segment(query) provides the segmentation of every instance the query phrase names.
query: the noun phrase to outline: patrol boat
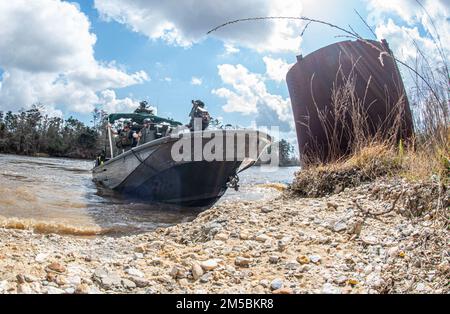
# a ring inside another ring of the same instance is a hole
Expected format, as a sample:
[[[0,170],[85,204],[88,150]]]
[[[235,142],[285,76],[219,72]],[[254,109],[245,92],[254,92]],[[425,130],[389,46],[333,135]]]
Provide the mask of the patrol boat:
[[[109,146],[108,157],[98,162],[93,170],[93,177],[95,182],[102,186],[115,191],[127,197],[153,202],[170,203],[190,207],[204,207],[211,206],[225,193],[228,188],[238,188],[238,174],[253,165],[272,142],[271,136],[261,131],[245,129],[231,129],[193,130],[180,128],[181,123],[151,115],[139,113],[131,114],[111,114],[108,119],[111,124],[120,119],[130,119],[139,125],[145,118],[149,118],[156,123],[156,129],[160,125],[166,125],[166,131],[157,138],[141,145],[136,146],[126,151],[118,151],[114,148],[111,128],[108,128]],[[216,158],[202,154],[206,151],[211,152]]]

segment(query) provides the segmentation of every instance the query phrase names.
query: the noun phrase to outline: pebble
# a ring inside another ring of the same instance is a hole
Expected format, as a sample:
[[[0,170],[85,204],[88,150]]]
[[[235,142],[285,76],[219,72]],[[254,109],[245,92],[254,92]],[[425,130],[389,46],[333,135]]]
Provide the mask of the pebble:
[[[310,255],[309,258],[312,263],[316,264],[320,263],[321,259],[321,256],[317,255]]]
[[[36,255],[35,260],[36,262],[41,264],[45,262],[47,260],[48,256],[48,254],[40,253]]]
[[[209,259],[211,260],[204,261],[200,263],[201,268],[206,271],[210,271],[213,270],[218,267],[218,261],[214,259]]]
[[[384,281],[378,273],[374,272],[370,274],[369,274],[366,279],[366,284],[370,287],[374,289],[376,289],[381,288],[384,283]]]
[[[269,262],[273,264],[277,264],[280,260],[280,257],[276,255],[271,255],[269,258]]]
[[[126,268],[125,270],[125,274],[126,273],[132,276],[137,277],[144,277],[144,273],[141,271],[135,268]]]
[[[301,255],[297,257],[297,262],[301,264],[306,264],[310,263],[310,258],[304,255]]]
[[[47,292],[49,294],[64,294],[67,293],[63,290],[55,287],[49,286],[48,285]]]
[[[136,288],[136,286],[135,282],[132,281],[128,279],[124,278],[123,278],[121,282],[124,288],[125,287],[127,289],[132,289]]]
[[[264,243],[265,242],[271,239],[270,238],[270,237],[264,234],[261,234],[255,237],[255,239],[256,241]]]
[[[270,285],[271,290],[277,290],[282,288],[283,286],[283,280],[279,278],[277,278],[273,280]]]
[[[88,294],[90,289],[88,285],[86,284],[81,284],[77,285],[75,290],[75,294]]]
[[[239,256],[235,258],[235,265],[242,267],[247,267],[254,261],[250,258],[247,258]]]
[[[322,287],[322,293],[325,294],[341,294],[341,290],[337,287],[333,285],[330,283],[325,283]]]
[[[204,272],[202,267],[197,263],[193,263],[191,271],[193,276],[194,280],[198,280],[202,275],[203,277]]]
[[[66,268],[62,265],[56,262],[54,262],[47,266],[46,269],[48,271],[52,271],[58,273],[64,273],[66,272]]]
[[[289,288],[282,288],[272,291],[273,294],[293,294],[293,290]]]
[[[262,213],[269,213],[273,211],[273,209],[269,207],[262,207],[261,210]]]
[[[347,224],[344,222],[340,221],[334,224],[333,229],[335,232],[339,232],[343,231],[347,229]]]
[[[150,284],[149,281],[143,278],[139,277],[130,277],[129,280],[133,281],[136,285],[137,287],[142,288],[146,287]]]

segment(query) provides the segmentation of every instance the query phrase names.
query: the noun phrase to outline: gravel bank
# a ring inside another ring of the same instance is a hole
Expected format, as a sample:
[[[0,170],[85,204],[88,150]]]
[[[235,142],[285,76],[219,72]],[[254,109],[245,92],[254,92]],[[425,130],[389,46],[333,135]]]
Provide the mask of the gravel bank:
[[[285,195],[271,201],[237,202],[224,202],[202,213],[193,221],[135,236],[82,238],[57,235],[44,235],[22,230],[0,229],[0,293],[283,293],[449,293],[448,279],[450,272],[450,263],[448,247],[449,234],[445,225],[448,221],[448,212],[423,212],[418,217],[409,215],[403,206],[412,200],[399,199],[398,195],[416,196],[417,187],[401,181],[377,181],[327,197],[307,199]]]

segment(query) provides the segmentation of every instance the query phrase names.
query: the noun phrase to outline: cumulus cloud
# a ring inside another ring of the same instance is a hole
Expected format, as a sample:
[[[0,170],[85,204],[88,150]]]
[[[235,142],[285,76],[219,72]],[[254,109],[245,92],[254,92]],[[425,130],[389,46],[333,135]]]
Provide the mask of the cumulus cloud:
[[[80,11],[78,6],[72,3],[55,0],[40,0],[32,1],[18,0],[0,2],[0,67],[3,71],[0,88],[0,110],[17,110],[35,103],[40,102],[52,108],[60,107],[76,112],[85,113],[91,111],[95,105],[101,103],[100,94],[104,90],[124,87],[141,83],[149,79],[148,75],[142,70],[131,74],[127,73],[113,62],[106,63],[96,60],[94,56],[94,45],[96,41],[96,35],[90,32],[90,23],[87,17]]]
[[[367,7],[369,12],[368,19],[369,23],[375,27],[375,32],[379,40],[385,37],[389,42],[391,47],[398,57],[408,62],[416,59],[418,53],[414,43],[432,60],[442,60],[438,53],[436,44],[440,39],[447,61],[450,61],[450,2],[447,0],[424,0],[420,1],[421,5],[416,1],[408,0],[394,0],[390,1],[374,0],[367,0]]]
[[[129,112],[135,109],[139,106],[139,103],[140,102],[128,97],[122,99],[118,99],[114,90],[108,89],[100,92],[99,103],[103,108],[107,112]],[[156,115],[157,112],[157,108],[151,106],[148,108],[153,110]]]
[[[279,1],[263,0],[249,0],[245,1],[237,0],[222,1],[194,0],[186,1],[170,0],[166,1],[146,0],[95,0],[95,7],[99,12],[102,18],[106,20],[113,20],[126,25],[131,29],[155,40],[159,39],[173,45],[188,47],[204,39],[206,32],[219,24],[240,18],[272,16],[300,16],[302,12],[302,5],[300,1],[294,0]],[[275,52],[284,51],[298,52],[301,42],[300,32],[303,22],[288,20],[273,20],[269,21],[247,22],[221,29],[211,35],[225,42],[227,52],[236,52],[236,46],[243,46],[261,51],[271,51]]]
[[[202,85],[203,81],[201,78],[196,77],[192,77],[191,80],[191,85],[195,85],[199,86]]]
[[[262,58],[265,64],[266,68],[266,74],[268,78],[275,81],[279,83],[285,80],[286,76],[286,75],[289,70],[293,65],[294,64],[290,64],[283,60],[278,58],[276,59],[267,56]]]
[[[254,114],[255,118],[255,122],[259,125],[272,126],[280,126],[281,131],[290,131],[293,127],[290,100],[286,99],[279,95],[275,95],[268,92],[265,82],[265,78],[263,75],[251,72],[242,65],[223,64],[218,66],[218,71],[222,81],[226,85],[230,85],[231,88],[224,87],[212,90],[213,94],[226,100],[226,104],[222,107],[225,112],[237,112],[246,115]]]

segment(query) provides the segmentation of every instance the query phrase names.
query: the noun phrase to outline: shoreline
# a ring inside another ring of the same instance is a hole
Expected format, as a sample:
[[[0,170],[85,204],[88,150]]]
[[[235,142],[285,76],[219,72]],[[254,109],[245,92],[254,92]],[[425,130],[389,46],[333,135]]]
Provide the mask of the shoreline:
[[[399,211],[390,211],[382,215],[367,215],[360,208],[382,213],[393,204],[391,199],[372,194],[374,190],[381,187],[393,190],[414,188],[406,183],[378,180],[331,196],[320,198],[302,198],[284,195],[271,201],[248,201],[224,202],[200,214],[193,221],[136,235],[117,237],[105,236],[86,239],[52,234],[38,234],[31,231],[0,228],[0,293],[280,293],[449,293],[448,278],[450,271],[448,252],[448,230],[438,227],[437,221],[429,215],[413,218],[407,217]]]

